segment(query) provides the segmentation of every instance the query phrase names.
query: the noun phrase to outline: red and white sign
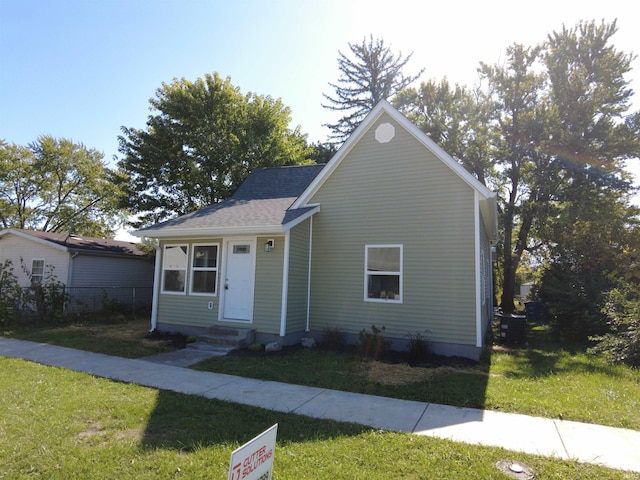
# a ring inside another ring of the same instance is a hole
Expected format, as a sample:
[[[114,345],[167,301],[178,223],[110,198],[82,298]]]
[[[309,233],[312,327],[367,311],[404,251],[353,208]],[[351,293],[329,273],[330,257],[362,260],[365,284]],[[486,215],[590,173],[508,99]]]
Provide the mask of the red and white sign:
[[[232,452],[229,470],[228,480],[271,480],[278,423],[242,446]]]

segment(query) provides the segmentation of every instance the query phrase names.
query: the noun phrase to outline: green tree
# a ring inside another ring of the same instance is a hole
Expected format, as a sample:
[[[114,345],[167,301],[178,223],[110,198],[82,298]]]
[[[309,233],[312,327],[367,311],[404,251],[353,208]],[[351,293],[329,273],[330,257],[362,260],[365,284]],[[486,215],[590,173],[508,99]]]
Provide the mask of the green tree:
[[[634,117],[623,117],[629,108],[632,92],[624,75],[629,73],[632,56],[617,51],[610,43],[611,36],[617,31],[615,24],[582,22],[574,28],[552,33],[544,44],[529,49],[516,45],[507,50],[507,67],[481,65],[480,73],[488,83],[488,97],[497,113],[493,124],[499,134],[495,159],[505,187],[502,208],[504,230],[503,261],[504,272],[501,305],[507,313],[513,309],[516,272],[524,252],[537,250],[562,252],[563,258],[567,256],[571,245],[558,245],[563,240],[557,232],[567,232],[581,221],[590,222],[603,204],[622,202],[632,187],[624,171],[624,162],[640,154],[639,144],[632,128]],[[560,258],[551,253],[550,261]]]
[[[383,39],[370,36],[368,40],[364,38],[360,44],[348,44],[353,59],[339,51],[338,66],[341,75],[336,83],[328,83],[335,91],[334,96],[323,94],[328,103],[322,107],[335,111],[344,112],[343,116],[334,124],[326,124],[332,131],[330,138],[339,143],[347,139],[373,107],[383,99],[389,100],[400,91],[416,80],[421,74],[424,69],[417,74],[405,77],[402,71],[409,61],[413,53],[405,57],[400,53],[395,55],[389,46],[385,44]]]
[[[299,164],[307,161],[310,150],[298,128],[290,129],[290,110],[279,100],[250,93],[243,95],[238,88],[233,86],[229,78],[223,79],[216,73],[192,82],[185,79],[176,79],[168,84],[163,83],[150,102],[153,113],[148,119],[146,130],[122,127],[119,150],[123,157],[118,163],[121,175],[125,180],[122,205],[138,218],[131,225],[139,227],[183,214],[228,198],[252,170],[259,167]]]
[[[453,86],[445,79],[438,83],[432,80],[422,82],[419,88],[407,88],[398,93],[393,103],[403,114],[442,148],[460,163],[486,186],[497,176],[492,161],[491,149],[490,112],[486,104],[480,101],[478,91],[471,91],[460,85]]]
[[[4,143],[0,144],[0,219],[3,228],[23,228],[57,232],[72,231],[85,235],[111,237],[114,233],[114,226],[124,218],[117,206],[117,189],[115,185],[115,175],[103,162],[103,154],[67,139],[57,139],[51,136],[41,136],[27,147]]]
[[[322,143],[318,142],[311,145],[312,151],[310,154],[310,159],[314,162],[318,164],[324,164],[328,163],[337,151],[337,147],[333,144],[329,143]]]
[[[631,284],[622,280],[615,288],[607,292],[604,298],[603,314],[606,315],[608,330],[604,335],[591,337],[597,343],[590,349],[589,353],[603,355],[615,363],[623,363],[636,367],[640,366],[640,290],[638,284]]]
[[[635,249],[639,241],[638,209],[629,207],[626,201],[604,194],[591,198],[589,204],[564,203],[559,209],[558,216],[563,218],[556,222],[559,228],[555,233],[555,242],[548,247],[547,260],[542,267],[536,294],[546,307],[549,318],[560,333],[573,340],[586,341],[590,336],[604,334],[607,329],[607,318],[603,310],[611,289],[615,288],[628,271],[629,259],[636,257]]]
[[[623,168],[624,162],[640,155],[640,113],[628,115],[632,93],[627,78],[633,56],[618,52],[611,44],[611,38],[617,30],[616,24],[581,22],[574,28],[552,33],[544,43],[531,47],[515,44],[508,48],[504,64],[497,65],[479,64],[480,86],[472,91],[446,82],[425,82],[417,89],[406,89],[397,96],[394,103],[427,134],[485,184],[499,193],[500,233],[498,270],[503,275],[497,289],[501,291],[500,304],[506,313],[513,311],[518,269],[523,258],[528,257],[556,262],[563,257],[575,255],[580,242],[571,242],[568,235],[576,225],[590,226],[580,230],[586,234],[597,227],[601,212],[615,213],[622,224],[635,214],[632,210],[620,215],[618,209],[626,210],[631,184]],[[610,236],[611,242],[622,242],[623,238]],[[598,310],[600,306],[592,304],[590,308]]]
[[[493,134],[492,160],[498,173],[496,184],[500,186],[499,190],[502,243],[501,247],[502,295],[500,303],[506,313],[513,311],[517,269],[525,251],[533,246],[529,244],[529,236],[534,220],[540,212],[539,206],[551,200],[552,181],[558,180],[546,156],[540,154],[539,148],[547,131],[547,116],[548,106],[543,96],[544,76],[535,70],[540,49],[515,45],[507,49],[506,65],[500,66],[481,65],[479,72],[489,85],[483,99],[494,114],[491,123]]]

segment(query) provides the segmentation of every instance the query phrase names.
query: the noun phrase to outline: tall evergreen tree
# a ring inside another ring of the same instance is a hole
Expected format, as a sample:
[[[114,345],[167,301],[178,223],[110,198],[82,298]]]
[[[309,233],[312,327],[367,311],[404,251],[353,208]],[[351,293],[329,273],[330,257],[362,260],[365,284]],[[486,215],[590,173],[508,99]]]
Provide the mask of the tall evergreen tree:
[[[325,124],[332,131],[329,139],[340,143],[346,139],[375,105],[383,99],[389,100],[400,91],[408,86],[420,76],[424,69],[420,70],[416,75],[404,76],[402,71],[409,61],[413,53],[403,57],[401,52],[396,55],[391,50],[390,46],[386,45],[383,39],[370,36],[368,41],[365,37],[360,44],[348,44],[353,58],[339,52],[338,67],[341,73],[337,83],[328,83],[335,91],[334,96],[323,94],[328,103],[322,107],[335,111],[344,112],[342,117],[334,124]]]

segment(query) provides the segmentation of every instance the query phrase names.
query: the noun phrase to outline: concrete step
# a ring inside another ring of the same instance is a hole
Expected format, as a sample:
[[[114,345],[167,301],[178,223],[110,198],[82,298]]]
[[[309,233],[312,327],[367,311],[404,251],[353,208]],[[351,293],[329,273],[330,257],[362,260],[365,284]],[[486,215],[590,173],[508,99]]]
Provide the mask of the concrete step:
[[[205,332],[197,336],[197,341],[187,345],[188,348],[213,352],[222,352],[219,354],[224,355],[233,350],[245,347],[253,343],[255,336],[255,329],[219,327],[212,327]]]
[[[213,355],[211,356],[225,356],[230,352],[237,348],[237,347],[230,345],[224,345],[212,343],[207,342],[198,340],[198,341],[188,344],[186,348],[188,349],[195,350],[208,353]]]

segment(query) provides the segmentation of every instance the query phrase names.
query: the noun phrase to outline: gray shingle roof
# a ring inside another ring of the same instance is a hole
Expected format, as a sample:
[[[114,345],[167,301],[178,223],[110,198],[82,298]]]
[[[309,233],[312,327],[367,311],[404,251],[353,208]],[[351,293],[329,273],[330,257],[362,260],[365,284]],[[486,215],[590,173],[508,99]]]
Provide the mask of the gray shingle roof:
[[[282,226],[294,220],[311,209],[307,207],[293,210],[288,210],[291,205],[321,171],[324,165],[306,165],[257,169],[250,174],[237,190],[231,199],[201,209],[138,231],[141,234],[151,236],[155,233],[178,233],[182,230],[225,230]]]
[[[135,243],[120,241],[116,240],[82,236],[66,233],[59,233],[20,229],[8,229],[7,233],[15,232],[62,246],[71,252],[88,253],[105,255],[128,256],[147,256],[146,252],[138,248]]]

